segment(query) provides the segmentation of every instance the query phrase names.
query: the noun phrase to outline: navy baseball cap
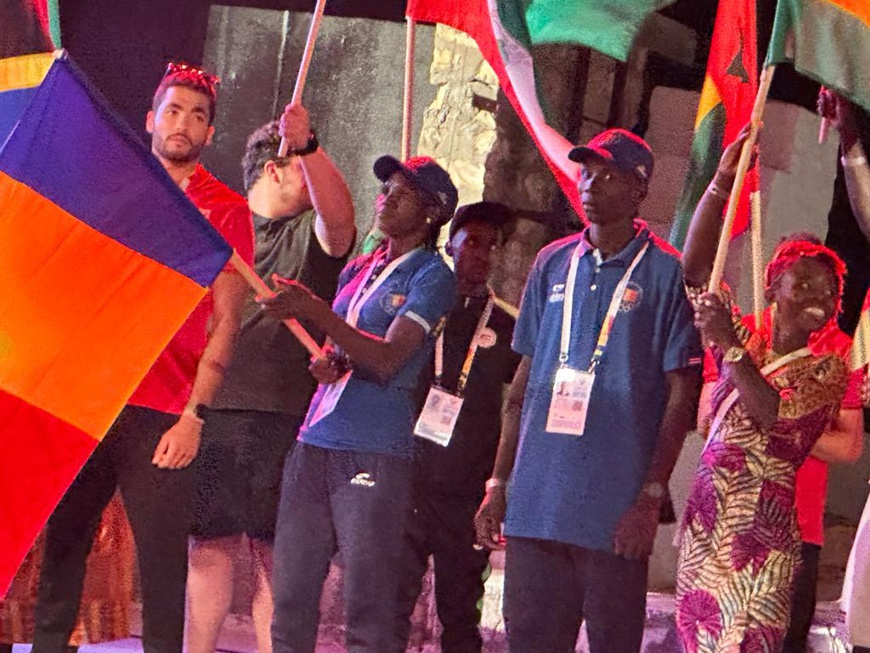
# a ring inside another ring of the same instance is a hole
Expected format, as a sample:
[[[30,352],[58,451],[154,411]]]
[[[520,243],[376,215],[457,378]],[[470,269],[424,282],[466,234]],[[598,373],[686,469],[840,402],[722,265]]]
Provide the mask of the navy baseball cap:
[[[401,172],[411,184],[428,195],[439,208],[438,222],[439,226],[446,224],[451,218],[458,202],[458,192],[449,175],[435,160],[429,157],[421,156],[410,158],[404,164],[393,156],[385,155],[376,160],[373,167],[374,174],[382,182],[386,182],[395,172]]]
[[[584,146],[576,146],[568,153],[568,158],[581,164],[585,161],[593,157],[601,159],[621,170],[633,172],[644,181],[649,180],[652,174],[654,162],[652,152],[646,141],[639,136],[626,130],[617,128],[604,131],[593,138]]]
[[[449,236],[450,240],[465,225],[472,222],[483,222],[491,225],[502,233],[503,238],[507,239],[513,231],[516,221],[512,211],[505,205],[497,202],[487,201],[482,201],[475,203],[461,206],[456,211],[449,228]]]

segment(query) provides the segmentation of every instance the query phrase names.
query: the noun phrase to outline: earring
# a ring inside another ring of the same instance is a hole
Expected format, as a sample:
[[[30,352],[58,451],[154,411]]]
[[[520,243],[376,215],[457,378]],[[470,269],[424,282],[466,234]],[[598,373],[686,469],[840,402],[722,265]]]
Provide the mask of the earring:
[[[426,219],[426,223],[427,225],[431,225],[432,223],[432,219],[427,217]]]

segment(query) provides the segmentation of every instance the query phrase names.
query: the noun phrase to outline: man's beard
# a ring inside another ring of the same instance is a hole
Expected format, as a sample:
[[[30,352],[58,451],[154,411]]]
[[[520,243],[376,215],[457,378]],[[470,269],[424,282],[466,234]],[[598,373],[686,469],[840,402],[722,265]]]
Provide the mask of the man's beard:
[[[204,143],[197,145],[188,140],[190,146],[187,151],[171,150],[166,147],[166,139],[155,139],[154,148],[161,157],[175,163],[187,163],[198,160],[204,147]]]

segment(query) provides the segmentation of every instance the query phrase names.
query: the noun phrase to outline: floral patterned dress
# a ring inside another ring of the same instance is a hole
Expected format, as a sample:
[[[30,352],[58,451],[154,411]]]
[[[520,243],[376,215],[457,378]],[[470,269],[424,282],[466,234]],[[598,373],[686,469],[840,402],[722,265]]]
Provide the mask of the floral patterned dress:
[[[836,412],[846,387],[849,373],[841,356],[831,355],[799,357],[767,375],[767,381],[780,392],[779,416],[773,426],[764,431],[748,414],[739,397],[715,423],[693,481],[682,526],[677,575],[677,627],[687,653],[779,653],[789,622],[792,582],[800,551],[800,537],[795,510],[795,473]],[[779,358],[762,338],[738,324],[738,334],[759,369]],[[711,400],[715,416],[734,387],[723,374]]]

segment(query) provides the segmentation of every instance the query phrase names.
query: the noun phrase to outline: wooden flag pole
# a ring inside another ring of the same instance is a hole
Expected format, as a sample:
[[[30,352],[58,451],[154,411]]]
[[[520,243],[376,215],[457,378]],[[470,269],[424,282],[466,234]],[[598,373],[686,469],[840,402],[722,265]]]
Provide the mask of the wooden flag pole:
[[[753,149],[757,140],[761,119],[775,69],[775,64],[765,68],[762,73],[756,98],[751,115],[751,128],[749,136],[743,146],[736,173],[736,177],[731,192],[710,279],[709,287],[712,291],[718,289],[722,279],[734,222],[744,181],[749,168]]]
[[[324,13],[327,0],[318,0],[312,17],[308,35],[291,101],[291,104],[300,104],[308,72],[317,38]],[[278,155],[282,157],[287,155],[289,149],[289,145],[283,137],[279,147]]]
[[[415,60],[415,48],[416,20],[407,16],[406,46],[403,95],[403,111],[402,134],[400,158],[403,162],[410,158],[413,118],[413,96],[415,72],[414,66]]]
[[[761,213],[761,194],[759,190],[750,194],[751,214],[751,243],[754,310],[756,329],[760,329],[762,324],[762,317],[765,304],[763,274],[764,269],[763,264],[762,230]]]
[[[253,290],[260,296],[266,298],[274,297],[275,293],[234,250],[230,262],[234,268],[238,271]],[[320,359],[324,357],[322,350],[313,338],[297,320],[291,318],[283,321],[285,325],[314,358]]]

